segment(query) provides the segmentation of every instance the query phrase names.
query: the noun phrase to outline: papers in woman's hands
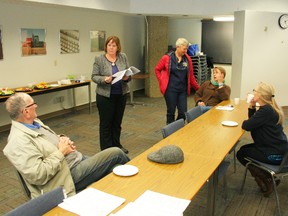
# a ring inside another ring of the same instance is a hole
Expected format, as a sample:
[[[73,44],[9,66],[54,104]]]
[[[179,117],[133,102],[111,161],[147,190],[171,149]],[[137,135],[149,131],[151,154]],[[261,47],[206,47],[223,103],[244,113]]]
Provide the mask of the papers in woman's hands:
[[[130,67],[129,68],[118,72],[112,75],[113,79],[114,78],[111,84],[113,84],[119,81],[120,79],[121,81],[124,75],[129,76],[136,74],[140,72],[140,70],[133,66],[132,66]]]

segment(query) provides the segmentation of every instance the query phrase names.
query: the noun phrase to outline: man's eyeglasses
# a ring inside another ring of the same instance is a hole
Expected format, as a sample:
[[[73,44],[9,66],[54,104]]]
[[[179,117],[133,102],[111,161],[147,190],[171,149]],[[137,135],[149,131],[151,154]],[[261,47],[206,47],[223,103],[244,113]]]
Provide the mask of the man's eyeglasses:
[[[34,102],[28,105],[23,108],[22,112],[22,114],[24,110],[28,108],[33,106],[34,105],[38,105],[36,104],[38,103]]]
[[[28,105],[24,107],[25,108],[23,109],[28,108],[34,105],[38,105],[36,104],[38,103],[34,102],[33,103]]]

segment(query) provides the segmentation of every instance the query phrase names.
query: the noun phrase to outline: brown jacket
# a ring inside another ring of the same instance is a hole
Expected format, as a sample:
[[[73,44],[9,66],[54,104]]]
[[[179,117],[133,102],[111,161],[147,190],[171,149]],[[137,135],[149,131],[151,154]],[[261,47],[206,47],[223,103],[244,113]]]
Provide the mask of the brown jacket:
[[[202,101],[204,102],[206,106],[214,106],[224,100],[228,100],[230,98],[231,88],[227,85],[225,85],[221,88],[212,84],[211,81],[205,81],[196,92],[194,96],[194,99],[197,105],[198,102]]]

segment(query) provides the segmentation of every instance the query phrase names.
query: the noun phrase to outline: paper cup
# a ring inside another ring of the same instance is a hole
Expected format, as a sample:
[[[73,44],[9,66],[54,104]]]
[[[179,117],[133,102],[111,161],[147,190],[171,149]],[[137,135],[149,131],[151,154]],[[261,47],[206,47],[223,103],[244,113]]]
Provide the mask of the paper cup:
[[[238,105],[240,102],[240,98],[234,98],[234,105]]]
[[[82,75],[81,74],[80,79],[81,81],[85,81],[86,77]]]
[[[248,94],[247,97],[247,103],[250,103],[254,97],[254,95],[252,94]]]

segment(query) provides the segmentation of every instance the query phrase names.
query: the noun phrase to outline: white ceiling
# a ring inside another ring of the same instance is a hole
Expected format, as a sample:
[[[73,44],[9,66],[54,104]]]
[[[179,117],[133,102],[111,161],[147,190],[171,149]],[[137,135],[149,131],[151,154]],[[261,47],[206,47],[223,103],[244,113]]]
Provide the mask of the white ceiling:
[[[139,14],[149,16],[159,16],[196,18],[213,18],[214,16],[225,15],[233,15],[235,11],[248,10],[256,11],[279,12],[288,13],[288,0],[183,0],[179,1],[173,0],[12,0],[16,3],[34,3],[58,6],[67,6],[97,10],[116,12],[134,15]],[[5,0],[10,2],[11,0]]]

